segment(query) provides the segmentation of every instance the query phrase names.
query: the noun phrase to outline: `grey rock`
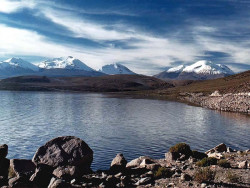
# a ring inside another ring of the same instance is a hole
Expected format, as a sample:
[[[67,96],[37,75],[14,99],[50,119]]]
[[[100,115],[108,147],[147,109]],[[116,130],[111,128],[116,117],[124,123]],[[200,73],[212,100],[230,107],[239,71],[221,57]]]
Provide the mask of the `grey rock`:
[[[228,147],[227,148],[227,153],[233,152],[234,150],[232,148]]]
[[[193,178],[189,175],[184,173],[182,173],[180,179],[183,181],[191,181],[192,179]]]
[[[5,186],[3,185],[8,185],[8,181],[7,177],[0,176],[0,187]]]
[[[10,160],[5,158],[1,158],[0,161],[0,176],[2,176],[6,178],[8,177],[8,171],[10,163]]]
[[[121,154],[117,154],[115,158],[112,160],[110,168],[110,171],[117,173],[118,172],[124,171],[126,167],[127,163],[127,161],[123,155],[124,154],[119,153]]]
[[[48,188],[70,188],[71,186],[67,183],[61,179],[57,179],[53,177],[51,180],[49,185]]]
[[[206,154],[211,153],[216,153],[214,152],[219,153],[226,152],[227,150],[227,146],[223,143],[220,144],[213,148],[205,152]]]
[[[78,168],[74,166],[66,166],[64,167],[60,167],[56,168],[53,172],[53,176],[54,174],[57,178],[61,179],[70,180],[70,179],[80,177],[81,173],[80,174],[80,170],[76,169]]]
[[[173,162],[177,160],[180,156],[178,153],[174,152],[168,152],[165,154],[165,158],[167,162]]]
[[[34,164],[31,160],[19,159],[11,159],[10,162],[10,171],[16,175],[14,176],[27,176],[28,178],[28,180],[33,173],[34,173],[36,168]]]
[[[201,186],[201,188],[204,188],[208,185],[206,183],[202,183]]]
[[[31,176],[30,181],[34,183],[36,185],[42,186],[43,187],[47,187],[49,185],[50,181],[53,176],[52,174],[53,170],[54,169],[49,166],[44,165],[40,165],[38,166],[40,167],[36,168],[35,173]]]
[[[43,164],[56,168],[60,166],[78,166],[85,170],[85,169],[89,170],[90,167],[93,160],[93,152],[91,148],[82,140],[78,138],[71,136],[63,136],[65,137],[60,137],[53,139],[38,149],[32,160],[36,165]]]
[[[146,178],[142,178],[135,183],[135,185],[139,186],[140,185],[144,185],[148,184],[152,182],[152,178],[150,177],[144,177]]]
[[[5,158],[8,154],[8,145],[4,144],[5,145],[0,145],[0,159]]]
[[[19,176],[9,179],[9,185],[10,187],[23,188],[33,187],[32,183],[30,182],[29,181],[26,177]]]
[[[245,169],[247,168],[248,164],[247,160],[245,161],[243,161],[238,164],[238,168]]]
[[[127,162],[126,168],[131,168],[140,167],[145,165],[145,163],[149,163],[149,161],[151,161],[150,164],[154,162],[154,160],[149,157],[145,156],[140,156],[140,157],[133,160],[128,163]]]

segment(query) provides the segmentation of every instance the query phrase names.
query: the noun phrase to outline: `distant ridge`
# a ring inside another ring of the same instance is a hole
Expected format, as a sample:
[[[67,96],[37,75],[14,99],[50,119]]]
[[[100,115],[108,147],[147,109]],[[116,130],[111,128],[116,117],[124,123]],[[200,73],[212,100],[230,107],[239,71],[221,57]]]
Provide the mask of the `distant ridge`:
[[[123,74],[127,74],[132,75],[136,74],[125,66],[121,64],[117,63],[113,63],[115,64],[111,64],[103,66],[100,70],[100,72],[102,72],[109,75]]]
[[[230,68],[225,65],[220,64],[216,64],[210,61],[204,60],[202,60],[188,66],[182,65],[175,67],[171,68],[156,75],[154,77],[167,80],[205,80],[219,78],[234,74],[234,73]]]

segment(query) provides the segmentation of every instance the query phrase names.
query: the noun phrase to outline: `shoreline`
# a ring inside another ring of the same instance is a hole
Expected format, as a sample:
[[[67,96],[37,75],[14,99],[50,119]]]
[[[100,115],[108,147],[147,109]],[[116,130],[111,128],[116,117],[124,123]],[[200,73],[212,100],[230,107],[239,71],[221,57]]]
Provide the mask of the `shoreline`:
[[[250,117],[250,93],[243,95],[228,93],[220,95],[220,94],[216,96],[203,94],[204,93],[192,93],[184,92],[186,93],[167,92],[167,94],[164,92],[162,95],[161,90],[130,91],[110,92],[81,91],[65,90],[0,90],[0,91],[33,92],[39,92],[50,93],[57,92],[61,93],[94,94],[101,94],[109,97],[122,98],[145,99],[160,100],[176,102],[183,103],[187,105],[200,107],[218,111],[227,112],[237,113],[246,115]]]
[[[91,165],[93,158],[93,151],[84,141],[76,137],[70,136],[63,137],[58,137],[49,141],[37,150],[32,160],[20,159],[7,159],[8,149],[8,145],[0,145],[0,187],[8,188],[9,187],[30,187],[34,188],[45,187],[53,188],[60,187],[67,187],[71,188],[84,187],[205,187],[250,187],[250,182],[249,178],[250,172],[250,150],[242,151],[236,151],[222,143],[214,147],[203,153],[195,150],[191,150],[190,146],[184,143],[179,143],[165,150],[165,158],[161,159],[155,159],[145,156],[140,157],[129,161],[126,160],[126,156],[120,153],[116,155],[114,159],[110,159],[110,169],[102,170],[91,171]]]

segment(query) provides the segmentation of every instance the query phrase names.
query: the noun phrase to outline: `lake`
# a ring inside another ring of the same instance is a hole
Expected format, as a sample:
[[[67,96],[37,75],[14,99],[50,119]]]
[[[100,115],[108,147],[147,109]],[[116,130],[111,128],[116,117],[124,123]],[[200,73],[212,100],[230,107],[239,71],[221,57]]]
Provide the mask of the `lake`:
[[[9,150],[8,158],[18,158],[31,159],[38,148],[54,137],[66,135],[76,136],[82,139],[93,149],[94,153],[93,169],[107,169],[117,153],[123,153],[127,161],[145,155],[155,158],[163,158],[169,147],[179,142],[185,142],[190,144],[191,148],[196,150],[205,151],[222,142],[235,149],[239,149],[244,150],[250,148],[250,120],[249,116],[233,113],[220,112],[175,102],[145,99],[111,98],[104,94],[80,93],[18,92],[0,91],[0,144],[9,144]]]

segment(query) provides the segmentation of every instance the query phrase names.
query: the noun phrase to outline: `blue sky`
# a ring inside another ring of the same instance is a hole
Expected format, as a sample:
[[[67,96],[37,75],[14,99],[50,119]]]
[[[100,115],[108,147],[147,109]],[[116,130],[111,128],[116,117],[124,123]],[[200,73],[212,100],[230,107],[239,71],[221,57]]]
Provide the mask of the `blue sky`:
[[[216,63],[226,64],[235,71],[241,71],[250,69],[250,0],[148,0],[43,0],[0,0],[0,61],[14,56],[19,57],[34,63],[50,58],[65,56],[74,56],[93,68],[98,69],[103,65],[118,62],[124,64],[137,73],[152,75],[166,69],[168,67],[183,64],[189,64],[204,59],[211,60]]]

